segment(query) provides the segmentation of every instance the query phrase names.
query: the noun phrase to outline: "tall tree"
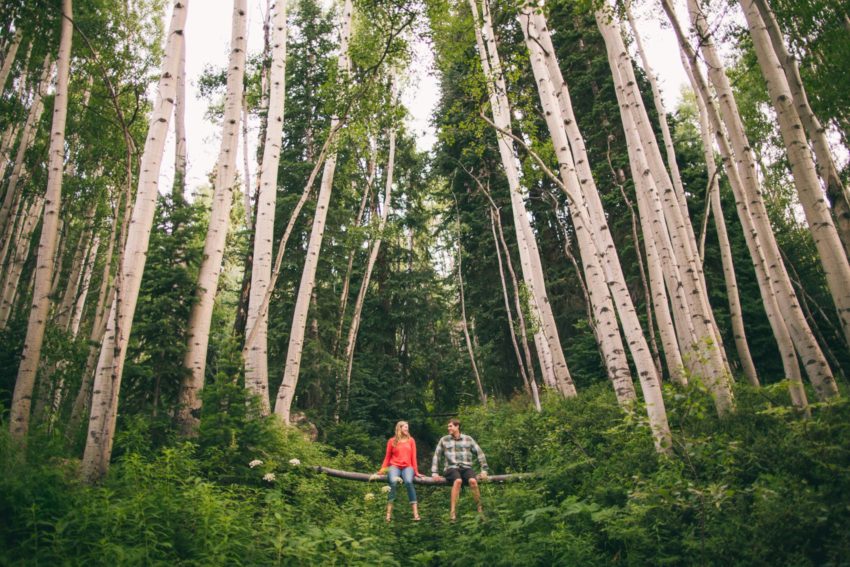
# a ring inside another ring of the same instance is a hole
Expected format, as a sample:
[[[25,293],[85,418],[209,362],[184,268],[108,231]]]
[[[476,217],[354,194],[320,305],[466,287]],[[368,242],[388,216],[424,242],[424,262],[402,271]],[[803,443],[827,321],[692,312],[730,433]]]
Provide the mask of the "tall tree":
[[[105,475],[108,470],[114,436],[119,394],[126,352],[145,264],[159,184],[159,175],[166,137],[173,112],[177,88],[176,81],[180,54],[184,44],[184,30],[189,0],[174,0],[155,105],[149,121],[149,128],[141,158],[139,182],[118,274],[118,287],[112,300],[94,379],[91,411],[81,472],[86,480],[93,482]]]
[[[337,150],[332,150],[326,157],[307,251],[307,255],[296,299],[283,378],[277,395],[274,412],[288,423],[300,370],[304,337],[310,301],[315,283],[315,276],[324,233],[327,212],[329,205],[337,159]],[[350,71],[349,43],[351,36],[353,5],[351,0],[346,0],[343,7],[340,43],[339,67],[342,80],[346,81]],[[331,121],[329,137],[337,130],[340,120],[336,114]]]
[[[272,264],[272,245],[275,214],[275,203],[279,162],[282,142],[286,70],[287,13],[285,0],[277,0],[273,8],[271,64],[268,116],[257,200],[257,218],[256,222],[248,315],[246,327],[246,337],[254,336],[250,343],[246,340],[243,355],[245,360],[246,388],[259,397],[264,412],[270,412],[268,384],[268,309],[260,310],[269,287]]]
[[[187,375],[181,386],[181,402],[184,406],[177,419],[184,434],[191,434],[197,425],[197,412],[200,407],[198,393],[204,384],[209,334],[216,292],[221,271],[233,199],[233,187],[236,177],[236,163],[246,57],[247,37],[247,0],[234,0],[232,15],[231,40],[224,113],[222,124],[221,144],[216,169],[212,207],[198,280],[196,299],[189,318],[188,339],[188,348],[184,359]]]
[[[28,432],[33,389],[38,368],[50,304],[50,290],[52,281],[60,214],[65,157],[65,132],[68,104],[73,28],[73,9],[72,0],[63,0],[61,18],[61,33],[57,61],[57,75],[50,143],[48,184],[45,194],[45,205],[35,275],[35,285],[26,336],[11,406],[10,427],[13,437],[22,442]]]

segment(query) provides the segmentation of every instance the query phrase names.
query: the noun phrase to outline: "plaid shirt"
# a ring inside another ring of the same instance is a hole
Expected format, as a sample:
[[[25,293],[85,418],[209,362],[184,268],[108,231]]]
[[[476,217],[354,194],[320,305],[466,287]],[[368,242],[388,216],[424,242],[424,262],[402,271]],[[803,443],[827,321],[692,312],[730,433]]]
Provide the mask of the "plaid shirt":
[[[458,468],[472,468],[472,464],[473,454],[477,455],[482,471],[487,471],[488,467],[485,456],[483,452],[475,440],[469,435],[461,434],[457,440],[450,435],[443,436],[437,445],[432,462],[432,474],[437,474],[441,455],[445,458],[446,464],[446,470]]]

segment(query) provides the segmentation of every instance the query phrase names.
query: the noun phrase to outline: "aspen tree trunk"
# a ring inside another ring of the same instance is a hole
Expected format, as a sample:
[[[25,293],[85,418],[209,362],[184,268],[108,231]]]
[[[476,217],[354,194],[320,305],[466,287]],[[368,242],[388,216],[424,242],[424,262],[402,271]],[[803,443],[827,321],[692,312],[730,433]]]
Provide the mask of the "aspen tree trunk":
[[[12,149],[16,141],[20,125],[16,122],[8,124],[0,142],[0,180],[5,179],[5,173],[11,160]]]
[[[601,253],[594,240],[600,239],[590,219],[588,206],[575,169],[560,111],[554,98],[555,87],[545,63],[543,51],[540,46],[539,32],[531,21],[531,10],[526,6],[519,15],[519,22],[524,32],[539,96],[559,165],[559,171],[563,184],[569,188],[570,212],[576,231],[593,319],[592,323],[608,374],[620,404],[626,404],[635,399],[636,395],[617,320],[615,308],[602,266]],[[657,380],[654,363],[651,363],[651,376]],[[547,56],[554,59],[554,52]]]
[[[477,387],[481,404],[486,406],[487,402],[487,398],[480,375],[475,357],[475,350],[470,336],[466,313],[463,284],[462,267],[462,244],[460,219],[458,210],[457,224],[458,234],[457,268],[461,314],[461,324],[466,346]]]
[[[759,381],[747,342],[731,248],[722,207],[719,184],[707,109],[689,64],[682,53],[684,67],[695,93],[699,116],[699,124],[704,153],[710,184],[709,194],[720,251],[729,306],[732,329],[737,352],[744,374],[751,385],[759,387]],[[799,374],[799,368],[796,362],[796,356],[792,348],[789,356],[783,355],[783,359],[789,358]],[[790,336],[788,336],[786,345],[790,345]]]
[[[118,231],[117,213],[121,208],[121,197],[119,193],[115,210],[117,216],[113,220],[106,252],[97,301],[89,337],[89,352],[82,376],[81,384],[73,404],[67,430],[71,439],[78,430],[83,416],[89,412],[94,378],[95,366],[105,330],[105,313],[106,305],[112,303],[112,294],[116,288],[111,285],[111,272],[113,255]]]
[[[515,329],[508,294],[500,247],[500,241],[496,231],[496,222],[495,218],[499,213],[497,208],[490,207],[491,224],[503,293],[505,305],[512,342],[520,371],[527,392],[532,398],[535,408],[538,412],[542,411],[536,382],[533,372],[533,362],[527,340],[527,333],[523,316],[519,302],[519,296],[515,277],[512,272],[516,304],[525,353],[527,364],[525,363],[517,342]],[[505,247],[508,255],[507,247]]]
[[[674,146],[667,118],[667,114],[655,74],[644,49],[642,39],[634,20],[631,8],[631,0],[624,2],[625,14],[632,32],[641,62],[652,91],[654,105],[657,113],[667,158],[667,165],[683,218],[689,218],[685,193],[676,159]],[[694,239],[691,223],[686,223],[691,233],[691,238]]]
[[[250,231],[254,229],[253,224],[254,220],[252,212],[253,208],[251,204],[251,184],[248,136],[248,131],[249,117],[247,99],[247,93],[243,90],[241,108],[241,131],[243,162],[243,205],[245,218],[244,220],[246,228]]]
[[[2,296],[0,300],[0,329],[5,329],[13,310],[22,272],[30,251],[32,235],[41,219],[44,203],[44,196],[37,195],[33,199],[20,223],[17,233],[10,239],[14,241],[14,247],[11,253],[10,261],[6,268],[2,288]]]
[[[724,167],[735,195],[737,212],[754,265],[765,309],[780,350],[793,403],[802,409],[807,403],[800,379],[795,353],[797,346],[792,324],[806,323],[793,292],[785,267],[778,255],[778,249],[771,229],[764,231],[765,211],[754,175],[754,165],[748,158],[749,145],[746,141],[728,81],[710,42],[710,37],[705,37],[703,54],[707,56],[709,73],[721,72],[714,77],[720,103],[716,104],[698,67],[696,53],[687,40],[671,3],[667,0],[662,0],[662,6],[672,25],[681,49],[685,54],[698,94],[707,110],[710,128],[715,137]],[[817,356],[819,349],[812,335],[813,346],[808,352]],[[732,142],[732,147],[724,134],[723,122],[727,125],[727,133]],[[694,17],[697,27],[701,27],[700,20]],[[811,365],[807,365],[807,371],[816,369]],[[783,309],[780,301],[788,301]],[[790,345],[789,336],[796,344]],[[800,316],[792,316],[795,310]],[[818,375],[813,372],[809,377]],[[824,359],[824,367],[828,370]]]
[[[337,155],[334,149],[326,158],[309,241],[306,258],[295,306],[283,378],[278,392],[274,411],[285,423],[289,422],[290,411],[300,371],[302,353],[310,300],[315,282],[315,274],[324,233],[325,223],[331,195]],[[340,43],[340,64],[341,76],[346,79],[350,70],[350,62],[348,50],[350,38],[353,7],[351,0],[346,0],[343,8],[342,25]],[[330,130],[331,134],[338,128],[339,117],[335,115],[331,119]]]
[[[349,253],[346,271],[340,296],[339,318],[333,351],[335,356],[337,355],[341,338],[346,313],[355,253],[353,248]],[[363,192],[357,216],[355,220],[355,226],[361,226],[367,202],[371,194],[371,191],[375,176],[377,155],[377,145],[374,138],[370,138],[370,144],[372,147],[368,168],[366,182],[366,187]]]
[[[100,235],[95,234],[90,247],[83,274],[80,292],[73,309],[73,313],[70,326],[70,333],[74,338],[78,335],[87,298],[90,288],[91,280],[96,262],[100,241]]]
[[[608,287],[619,315],[630,351],[641,379],[653,379],[660,383],[660,377],[628,290],[604,210],[593,177],[585,144],[574,113],[568,87],[560,71],[546,20],[541,12],[532,12],[526,8],[524,25],[522,15],[520,20],[526,35],[530,53],[538,55],[532,58],[533,67],[537,59],[539,68],[536,75],[542,78],[546,88],[541,91],[541,100],[548,96],[550,112],[546,119],[550,124],[550,132],[560,132],[553,136],[563,178],[565,173],[575,195],[584,199],[584,204],[579,206],[589,220],[584,223],[587,230],[579,231],[590,237],[589,245],[599,255],[604,273],[603,285]]]
[[[282,134],[285,100],[285,87],[287,24],[286,0],[277,0],[274,10],[268,115],[257,199],[257,212],[248,314],[246,326],[246,342],[243,356],[245,361],[246,387],[250,392],[260,397],[262,410],[265,416],[271,411],[268,386],[267,330],[268,324],[267,312],[259,310],[268,289],[272,266],[272,253],[278,168],[282,141]],[[247,338],[253,331],[254,339],[249,346]]]
[[[0,206],[0,228],[4,235],[8,235],[7,225],[12,222],[9,217],[16,208],[16,202],[20,199],[19,182],[23,174],[25,155],[34,142],[38,127],[44,109],[43,97],[50,83],[50,77],[52,73],[52,62],[51,55],[46,55],[38,85],[35,91],[18,147],[18,150],[8,183],[2,206]]]
[[[7,51],[6,51],[0,71],[0,94],[5,89],[5,85],[11,71],[12,66],[15,60],[22,38],[22,30],[18,28]]]
[[[204,248],[204,256],[199,270],[196,300],[192,307],[187,331],[188,346],[183,363],[188,373],[181,383],[179,399],[180,409],[176,418],[183,435],[193,435],[198,425],[197,413],[202,404],[198,395],[204,384],[209,332],[217,287],[222,265],[233,199],[233,188],[235,181],[241,105],[246,56],[247,0],[234,0],[233,4],[230,52],[220,150],[217,165],[212,208]]]
[[[389,151],[386,175],[385,195],[378,227],[378,233],[373,242],[361,284],[355,304],[346,344],[346,358],[347,362],[346,375],[346,407],[347,409],[350,395],[350,387],[354,353],[365,299],[373,270],[382,244],[383,232],[385,230],[391,204],[392,187],[394,179],[394,174],[396,143],[396,130],[392,128],[389,135]],[[483,391],[472,351],[470,353],[482,403],[486,404],[486,396]],[[468,331],[465,330],[466,335],[468,339]],[[464,312],[464,325],[466,320]]]
[[[624,186],[625,176],[622,169],[615,170],[611,161],[609,143],[608,160],[609,168],[622,197],[630,212],[632,233],[632,238],[636,245],[636,257],[645,299],[647,324],[654,359],[659,377],[663,375],[663,371],[655,333],[655,320],[658,321],[659,331],[662,335],[665,359],[671,379],[677,384],[686,385],[688,381],[683,372],[684,366],[676,339],[665,288],[657,260],[657,255],[654,250],[654,242],[649,239],[653,252],[653,264],[650,268],[658,268],[658,275],[655,281],[646,265],[650,264],[649,253],[645,265],[639,244],[640,240],[638,233],[639,215],[635,213],[635,205],[626,193]],[[653,294],[659,289],[664,301],[656,305],[653,299]],[[654,317],[654,309],[658,311]],[[668,352],[668,342],[671,348]]]
[[[793,99],[793,103],[813,148],[817,161],[817,172],[823,183],[834,212],[836,228],[844,247],[845,254],[850,258],[850,195],[840,176],[827,140],[825,130],[810,106],[796,59],[789,53],[784,43],[782,33],[768,0],[754,0],[753,3],[757,8],[766,26],[772,46],[785,74]]]
[[[12,150],[21,126],[18,121],[13,121],[8,124],[0,143],[0,185],[5,177],[6,170],[12,158]],[[18,88],[16,94],[17,98],[22,101],[26,100],[26,95],[29,73],[29,64],[33,47],[33,42],[30,42],[25,56],[21,65],[21,72],[18,78]],[[0,85],[0,94],[4,90],[2,85]]]
[[[638,91],[631,61],[619,31],[605,12],[597,11],[596,20],[606,44],[610,63],[622,109],[621,114],[626,135],[632,147],[630,160],[635,171],[636,181],[642,178],[656,237],[656,244],[670,251],[665,263],[669,291],[683,292],[687,311],[698,341],[684,346],[693,351],[693,363],[697,367],[714,399],[717,411],[720,415],[734,411],[734,401],[720,336],[713,319],[698,258],[695,240],[687,218],[683,216],[671,182],[665,168]],[[669,281],[678,276],[678,281]]]
[[[61,203],[61,193],[64,169],[65,143],[65,130],[68,102],[73,24],[72,0],[63,0],[60,44],[57,58],[58,67],[49,153],[48,176],[43,219],[35,273],[35,285],[26,336],[14,391],[10,414],[10,430],[15,440],[24,441],[28,432],[32,397],[50,305],[50,291]]]
[[[94,379],[88,432],[81,470],[84,479],[93,482],[104,476],[108,470],[117,415],[118,398],[127,346],[143,273],[158,191],[158,183],[165,142],[176,98],[176,76],[178,69],[180,52],[184,43],[183,33],[189,0],[175,0],[165,48],[157,96],[150,119],[148,132],[139,168],[140,173],[136,197],[118,276],[120,280],[112,301]]]
[[[756,165],[751,146],[747,140],[744,128],[730,84],[722,63],[715,50],[706,20],[695,0],[688,0],[688,6],[692,21],[700,37],[700,49],[708,67],[709,77],[718,95],[719,111],[717,118],[725,123],[731,146],[728,154],[740,179],[741,194],[736,196],[740,204],[745,203],[750,211],[754,229],[762,245],[760,249],[765,259],[765,275],[770,278],[776,297],[776,302],[794,342],[794,348],[800,357],[820,399],[832,397],[838,394],[836,384],[825,357],[812,332],[801,309],[778,248],[761,194]],[[662,5],[676,28],[680,44],[686,52],[693,68],[696,64],[696,55],[690,47],[675,17],[675,12],[668,0],[662,0]],[[717,134],[721,127],[719,123],[711,125],[721,149],[726,140]],[[731,181],[734,176],[726,168]],[[715,120],[711,112],[708,118]],[[707,93],[707,87],[701,87]]]
[[[89,253],[89,249],[93,236],[93,227],[90,226],[92,221],[91,215],[88,219],[76,247],[69,272],[65,289],[62,295],[62,299],[55,313],[55,324],[60,328],[67,331],[69,329],[81,284],[83,279],[84,264]]]
[[[538,320],[540,329],[535,335],[535,342],[545,384],[567,398],[576,396],[576,390],[568,369],[547,295],[538,249],[523,200],[523,193],[519,180],[519,173],[511,139],[507,134],[510,130],[510,109],[493,31],[486,0],[482,3],[483,18],[479,18],[475,0],[470,0],[479,54],[487,85],[494,123],[497,128],[497,139],[504,170],[509,183],[512,208],[524,281],[530,293],[532,312]]]
[[[766,27],[753,0],[741,0],[753,44],[778,120],[779,127],[784,143],[798,195],[817,249],[826,278],[844,333],[846,343],[850,346],[850,266],[831,215],[828,203],[821,188],[812,153],[805,135],[805,130],[795,107],[795,101],[781,65],[771,43]]]
[[[175,175],[172,190],[172,202],[176,205],[184,203],[185,199],[187,167],[187,144],[185,120],[186,106],[186,51],[184,43],[180,49],[176,79],[177,91],[175,102]]]

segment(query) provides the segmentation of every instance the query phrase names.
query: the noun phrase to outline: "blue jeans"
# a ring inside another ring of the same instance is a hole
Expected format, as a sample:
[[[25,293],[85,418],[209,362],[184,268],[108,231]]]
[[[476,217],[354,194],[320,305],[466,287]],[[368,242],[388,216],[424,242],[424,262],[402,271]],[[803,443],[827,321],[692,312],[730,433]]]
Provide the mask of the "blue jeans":
[[[405,485],[410,503],[417,503],[417,498],[413,483],[414,473],[413,467],[407,467],[400,469],[396,466],[390,466],[388,469],[388,475],[387,479],[390,487],[390,491],[388,495],[388,502],[394,502],[396,495],[397,479],[401,478]]]

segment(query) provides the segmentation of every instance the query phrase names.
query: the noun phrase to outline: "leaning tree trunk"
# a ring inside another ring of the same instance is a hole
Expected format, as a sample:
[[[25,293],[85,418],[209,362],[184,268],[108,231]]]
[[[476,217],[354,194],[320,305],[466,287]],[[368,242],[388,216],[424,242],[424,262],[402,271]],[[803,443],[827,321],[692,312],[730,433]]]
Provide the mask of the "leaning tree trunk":
[[[729,154],[734,164],[741,182],[741,194],[735,196],[741,208],[745,203],[750,212],[754,228],[761,243],[761,251],[764,255],[767,272],[776,294],[776,302],[794,342],[794,348],[800,357],[820,399],[836,396],[838,392],[835,381],[826,359],[803,314],[778,248],[761,193],[755,158],[746,136],[745,131],[731,87],[723,65],[716,51],[704,16],[695,0],[688,0],[688,6],[693,25],[699,35],[699,46],[707,64],[710,80],[716,90],[719,102],[719,113],[717,117],[726,125],[731,147]],[[662,0],[662,5],[673,23],[680,45],[685,49],[692,66],[696,66],[696,56],[675,20],[675,12],[669,0]],[[721,127],[720,123],[712,125],[719,145],[727,141],[717,134]],[[701,87],[708,97],[707,86]]]
[[[817,171],[826,189],[826,193],[832,205],[836,228],[844,247],[845,254],[850,258],[850,194],[840,176],[827,139],[825,130],[810,106],[796,59],[789,52],[785,46],[781,30],[773,12],[767,0],[755,0],[753,1],[766,25],[770,40],[786,77],[792,94],[794,106],[810,140],[817,160]]]
[[[339,308],[339,319],[333,347],[333,352],[334,356],[338,355],[342,332],[344,324],[350,290],[350,286],[356,249],[353,247],[349,252],[346,270],[340,295]],[[370,199],[376,172],[377,150],[377,142],[374,137],[370,135],[369,141],[370,147],[370,155],[367,167],[365,188],[364,189],[357,215],[355,219],[355,226],[361,226],[367,202]]]
[[[43,97],[49,85],[53,65],[51,55],[46,55],[38,85],[36,88],[19,143],[15,161],[9,179],[0,212],[0,229],[6,238],[11,233],[8,227],[14,217],[13,213],[16,208],[16,204],[20,199],[20,193],[18,186],[23,173],[25,156],[35,140],[38,127],[44,109]],[[4,258],[0,257],[0,262]]]
[[[21,276],[30,251],[32,236],[41,218],[44,205],[44,197],[38,194],[29,205],[19,224],[18,231],[9,239],[14,243],[9,260],[5,268],[5,277],[2,282],[0,298],[0,329],[5,329],[15,305],[15,299],[17,295]]]
[[[662,6],[672,25],[681,49],[685,54],[699,95],[707,110],[710,127],[715,137],[729,181],[735,195],[736,207],[748,248],[752,258],[765,309],[782,355],[787,377],[790,381],[792,401],[799,407],[805,406],[805,392],[795,378],[800,372],[793,370],[796,363],[795,352],[811,354],[816,358],[819,353],[823,363],[822,369],[829,369],[810,330],[808,330],[809,342],[796,342],[803,335],[795,325],[801,324],[808,329],[778,250],[774,236],[766,219],[766,213],[755,175],[755,167],[731,91],[728,81],[708,35],[700,42],[719,97],[719,105],[712,98],[706,81],[699,69],[696,53],[686,38],[671,2],[662,0]],[[817,365],[806,364],[814,383],[818,377]],[[697,29],[704,29],[704,22],[692,11]],[[795,343],[789,346],[786,339],[788,333]],[[798,344],[807,347],[808,351],[799,351]],[[729,139],[724,134],[724,122]]]
[[[639,56],[646,76],[649,81],[665,148],[668,169],[682,214],[685,219],[689,216],[684,188],[682,182],[666,112],[657,79],[644,48],[641,36],[635,22],[631,9],[631,0],[627,0],[624,4],[625,14],[633,35]],[[687,227],[691,232],[691,238],[693,238],[693,232],[691,224],[687,223]]]
[[[175,173],[172,190],[172,202],[176,205],[184,203],[185,199],[187,167],[187,146],[185,116],[187,99],[186,94],[186,54],[185,45],[183,45],[180,52],[176,82],[177,86],[177,93],[175,101]]]
[[[8,49],[5,54],[2,65],[0,68],[0,94],[5,89],[5,85],[16,57],[23,35],[22,30],[18,28],[12,41]]]
[[[713,397],[717,411],[720,415],[734,411],[734,401],[720,336],[713,319],[692,230],[688,230],[689,219],[683,214],[666,170],[637,87],[631,60],[625,47],[619,30],[610,19],[610,11],[597,11],[596,20],[604,38],[620,104],[624,129],[630,147],[630,158],[637,182],[641,177],[643,187],[649,191],[645,196],[650,207],[657,244],[661,246],[661,252],[669,251],[665,264],[665,272],[679,281],[669,281],[668,292],[682,291],[697,341],[685,346],[692,358],[692,366],[698,369]]]
[[[183,363],[187,372],[181,384],[179,400],[180,407],[176,419],[183,435],[193,435],[197,427],[201,403],[198,395],[204,384],[209,334],[216,292],[221,271],[233,199],[233,186],[235,181],[241,105],[246,56],[247,0],[234,0],[233,5],[230,53],[227,78],[227,89],[222,128],[220,152],[218,157],[212,208],[205,242],[203,258],[199,271],[197,289],[187,328],[188,346]]]
[[[49,295],[53,277],[53,266],[56,249],[57,230],[60,222],[61,194],[64,169],[65,147],[65,131],[68,103],[73,23],[72,0],[63,0],[56,89],[54,95],[54,106],[49,153],[48,176],[43,220],[35,271],[35,284],[28,324],[10,412],[10,429],[13,437],[20,441],[24,440],[28,432],[33,389],[38,368],[50,304]]]
[[[346,361],[346,375],[345,386],[346,390],[345,405],[347,410],[350,397],[350,388],[354,354],[361,321],[362,311],[373,271],[382,243],[383,233],[386,227],[391,202],[392,188],[394,180],[394,174],[396,143],[396,130],[391,128],[389,138],[389,151],[386,172],[386,180],[384,200],[378,227],[378,231],[373,243],[355,303],[345,349]],[[483,393],[473,356],[472,361],[479,387],[479,393],[482,398],[482,403],[486,403],[486,397]]]
[[[108,470],[117,415],[118,398],[126,353],[143,272],[159,187],[159,176],[166,138],[173,112],[180,52],[184,44],[184,28],[189,0],[175,0],[165,48],[156,101],[150,119],[148,132],[139,168],[139,183],[121,263],[119,267],[120,285],[115,292],[95,374],[88,431],[81,472],[86,481],[92,482],[104,476]]]
[[[486,81],[502,164],[509,184],[512,209],[523,276],[526,285],[530,293],[530,308],[540,323],[540,330],[535,335],[535,344],[545,384],[567,398],[576,395],[575,386],[570,375],[547,294],[539,252],[523,199],[513,142],[508,134],[510,130],[510,109],[487,3],[483,2],[483,19],[479,18],[475,0],[470,0],[477,45],[483,71]],[[487,35],[487,45],[484,40],[483,34]]]
[[[502,258],[502,253],[499,239],[497,235],[495,217],[500,213],[498,208],[490,206],[491,229],[493,234],[495,250],[499,269],[505,307],[512,344],[520,372],[523,379],[526,391],[531,398],[537,411],[541,412],[541,407],[536,382],[533,375],[529,376],[529,370],[532,370],[533,363],[526,339],[527,333],[521,311],[519,313],[521,332],[523,336],[526,358],[524,359],[519,347],[507,287]]]
[[[460,304],[461,310],[461,325],[467,351],[475,379],[481,403],[485,406],[487,405],[487,396],[485,392],[475,356],[475,350],[473,347],[473,342],[470,337],[469,328],[465,306],[464,287],[462,271],[462,256],[463,252],[460,219],[458,210],[458,235],[457,268]]]
[[[709,181],[709,196],[714,218],[729,305],[731,325],[737,352],[744,374],[751,385],[759,387],[759,380],[747,341],[731,248],[722,207],[717,167],[713,148],[712,137],[706,104],[703,100],[689,63],[682,53],[684,67],[695,93],[699,117],[698,119]],[[798,375],[799,369],[793,348],[791,348],[789,355]],[[786,344],[790,345],[790,335]],[[783,354],[783,360],[787,357]]]
[[[850,346],[850,263],[844,251],[820,183],[811,151],[795,103],[800,97],[794,97],[760,14],[753,0],[741,0],[756,55],[777,115],[779,128],[783,139],[798,195],[810,228],[842,327],[846,343]]]
[[[560,177],[564,186],[568,188],[569,210],[577,235],[592,316],[592,322],[603,359],[618,400],[622,404],[628,404],[635,399],[636,395],[616,315],[615,307],[602,265],[602,254],[596,243],[601,239],[596,226],[590,219],[589,207],[576,172],[562,118],[553,94],[557,92],[544,60],[545,55],[541,46],[540,32],[531,21],[531,8],[525,7],[518,17],[525,36],[534,75],[541,104],[558,161]],[[651,362],[650,376],[657,380],[654,363]],[[547,55],[554,58],[554,52]],[[637,361],[645,362],[643,357]],[[647,369],[640,367],[641,372]]]
[[[263,413],[267,415],[271,410],[269,401],[267,339],[268,318],[266,312],[261,312],[260,307],[269,288],[272,265],[272,253],[278,168],[282,139],[285,92],[286,50],[287,31],[286,18],[286,0],[277,0],[274,9],[272,61],[271,65],[268,116],[257,200],[257,211],[250,293],[246,329],[246,338],[254,332],[254,339],[250,345],[246,342],[244,351],[246,388],[253,394],[259,396]]]
[[[332,150],[325,161],[321,184],[316,206],[306,257],[295,305],[283,378],[276,399],[275,412],[285,423],[289,422],[290,411],[299,375],[309,306],[315,282],[315,275],[325,227],[326,218],[330,200],[337,157],[336,151]],[[343,77],[347,78],[350,69],[349,48],[353,10],[352,0],[346,0],[343,9],[340,49],[340,67]],[[335,114],[331,120],[329,137],[337,130],[340,120]]]

